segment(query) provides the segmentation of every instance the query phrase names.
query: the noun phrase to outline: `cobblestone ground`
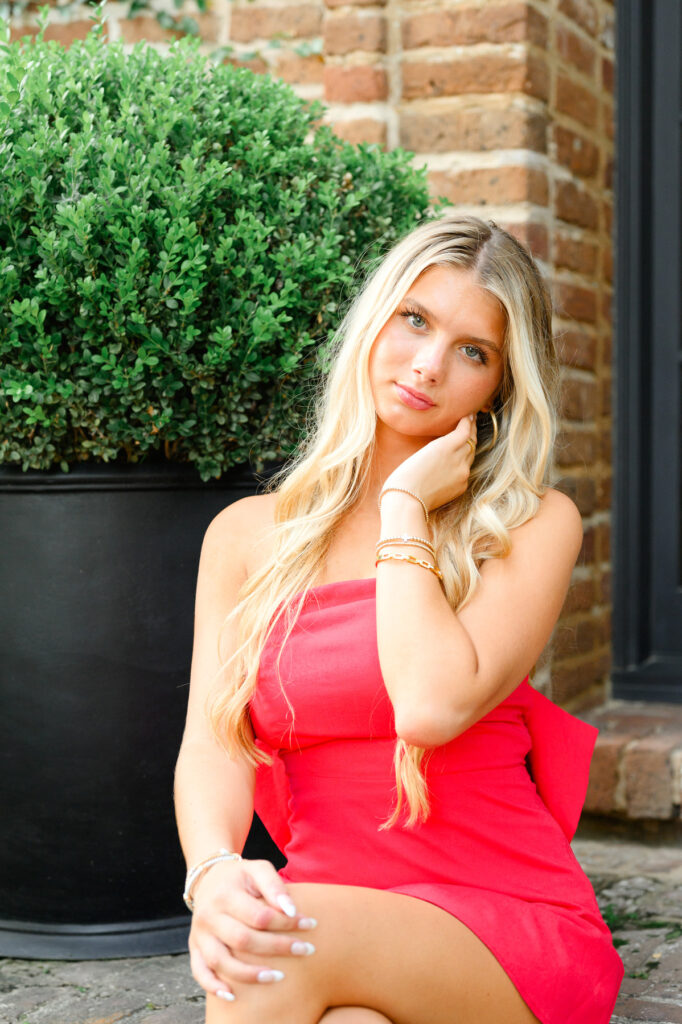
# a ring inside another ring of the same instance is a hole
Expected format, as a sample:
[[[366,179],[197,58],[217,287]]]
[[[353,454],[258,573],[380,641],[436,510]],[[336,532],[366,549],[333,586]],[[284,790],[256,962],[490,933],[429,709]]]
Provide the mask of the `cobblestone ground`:
[[[646,1022],[653,1024],[682,1024],[682,848],[648,846],[615,839],[576,839],[572,847],[594,886],[602,912],[614,933],[614,939],[625,965],[625,978],[611,1024]],[[187,955],[142,958],[75,962],[0,959],[0,1023],[5,1024],[178,1024],[204,1024],[204,994],[191,977]]]

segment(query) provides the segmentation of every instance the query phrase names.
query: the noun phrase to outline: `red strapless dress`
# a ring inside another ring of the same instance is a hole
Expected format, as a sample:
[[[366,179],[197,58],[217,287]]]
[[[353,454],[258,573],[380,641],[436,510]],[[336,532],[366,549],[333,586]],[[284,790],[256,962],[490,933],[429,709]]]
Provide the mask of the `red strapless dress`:
[[[395,891],[423,899],[456,916],[488,946],[541,1024],[608,1024],[625,971],[599,910],[593,890],[569,846],[583,806],[597,730],[561,709],[532,688],[527,678],[500,704],[455,739],[431,752],[426,769],[432,814],[423,825],[378,831],[395,804],[393,757],[396,738],[392,706],[383,683],[377,649],[374,577],[323,584],[309,591],[295,627],[281,654],[279,682],[275,663],[285,629],[281,619],[263,651],[250,715],[259,746],[275,754],[273,767],[258,767],[255,810],[288,860],[280,875],[287,880],[355,885]]]

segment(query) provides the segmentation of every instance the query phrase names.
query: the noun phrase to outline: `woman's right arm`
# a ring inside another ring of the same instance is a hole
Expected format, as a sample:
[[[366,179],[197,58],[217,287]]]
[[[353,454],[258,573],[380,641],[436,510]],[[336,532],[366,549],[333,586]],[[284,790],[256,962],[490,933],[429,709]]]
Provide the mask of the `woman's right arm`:
[[[211,732],[205,705],[220,663],[218,655],[218,636],[225,618],[237,602],[237,594],[246,574],[246,552],[253,530],[255,498],[248,497],[231,504],[212,520],[204,537],[199,564],[195,606],[194,639],[186,723],[175,772],[174,798],[179,837],[188,868],[216,853],[221,848],[237,852],[242,851],[253,816],[255,769],[244,758],[229,758]],[[199,984],[210,994],[227,993],[223,998],[230,998],[230,979],[251,982],[276,980],[267,968],[267,955],[303,954],[310,951],[302,936],[291,933],[312,924],[296,913],[283,881],[268,861],[249,860],[218,862],[199,877],[192,890],[195,906],[189,940],[192,973]],[[221,650],[226,658],[237,646],[237,624],[231,621],[222,631]],[[264,958],[262,964],[247,963],[238,958],[241,951]]]

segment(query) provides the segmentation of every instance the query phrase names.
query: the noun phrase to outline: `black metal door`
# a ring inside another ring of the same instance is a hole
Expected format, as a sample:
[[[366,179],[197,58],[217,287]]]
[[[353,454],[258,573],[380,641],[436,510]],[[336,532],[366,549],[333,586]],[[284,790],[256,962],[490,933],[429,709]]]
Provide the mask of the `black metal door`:
[[[682,702],[682,245],[682,122],[682,7],[677,0],[629,0],[618,7],[617,73],[618,77],[617,115],[616,420],[615,424],[616,480],[614,511],[614,697]]]

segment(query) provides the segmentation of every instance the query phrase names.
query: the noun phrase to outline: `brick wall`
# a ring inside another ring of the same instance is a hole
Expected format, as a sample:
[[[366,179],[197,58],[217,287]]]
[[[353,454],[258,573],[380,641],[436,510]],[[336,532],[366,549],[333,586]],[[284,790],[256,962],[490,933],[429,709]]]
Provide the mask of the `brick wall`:
[[[443,195],[464,212],[478,212],[497,220],[529,245],[551,283],[557,306],[556,325],[564,369],[561,441],[557,461],[561,487],[575,499],[586,521],[584,546],[559,626],[533,681],[571,711],[590,706],[606,697],[610,657],[611,314],[612,280],[614,5],[610,0],[235,0],[215,0],[206,14],[195,14],[208,53],[220,46],[232,46],[229,59],[285,79],[302,97],[322,99],[337,133],[352,142],[367,141],[414,151],[416,166],[428,165],[433,196]],[[132,44],[143,38],[165,48],[173,37],[148,13],[127,21],[127,5],[110,3],[106,10],[108,38]],[[86,8],[73,7],[65,17],[53,12],[55,23],[44,35],[67,44],[90,29]],[[13,21],[13,37],[28,33],[36,12],[29,7],[22,22]]]

